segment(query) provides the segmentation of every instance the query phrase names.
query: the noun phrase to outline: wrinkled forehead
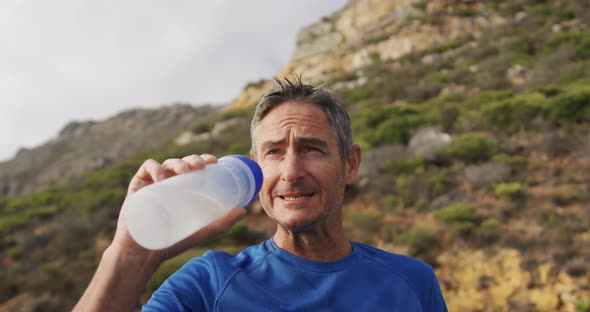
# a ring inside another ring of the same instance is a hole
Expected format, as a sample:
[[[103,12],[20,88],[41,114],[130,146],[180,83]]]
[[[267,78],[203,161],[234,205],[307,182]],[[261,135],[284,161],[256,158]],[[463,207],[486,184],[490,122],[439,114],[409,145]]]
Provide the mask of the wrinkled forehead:
[[[285,135],[285,132],[295,132],[300,135],[308,137],[321,136],[328,140],[328,136],[336,140],[336,132],[329,120],[326,113],[319,107],[313,104],[302,102],[286,102],[270,110],[259,122],[252,134],[254,140],[279,138]]]

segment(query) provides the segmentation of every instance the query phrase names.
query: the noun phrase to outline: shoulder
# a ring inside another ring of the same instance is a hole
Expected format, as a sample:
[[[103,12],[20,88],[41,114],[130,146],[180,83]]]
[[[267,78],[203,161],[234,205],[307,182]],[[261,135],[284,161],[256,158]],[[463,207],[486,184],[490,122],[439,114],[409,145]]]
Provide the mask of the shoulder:
[[[435,273],[431,266],[420,260],[406,256],[389,252],[360,243],[353,243],[353,246],[359,253],[364,262],[372,266],[376,266],[389,272],[404,281],[420,299],[423,311],[437,311],[446,312],[447,308]]]
[[[240,270],[247,270],[252,267],[257,265],[269,252],[266,246],[266,242],[249,247],[236,254],[232,254],[221,250],[212,250],[208,251],[200,257],[196,257],[187,262],[179,271],[203,271],[216,274],[222,280],[230,276],[234,272]]]
[[[191,307],[198,310],[211,310],[214,305],[214,301],[228,279],[232,278],[235,274],[256,264],[259,258],[265,254],[263,244],[249,247],[235,255],[221,250],[211,250],[199,257],[192,258],[166,280],[152,296],[144,308],[148,310],[153,307],[156,310],[181,310],[187,307]]]
[[[393,253],[383,250],[361,243],[353,242],[353,247],[357,250],[364,261],[378,265],[394,274],[399,276],[418,289],[428,285],[432,284],[435,279],[434,271],[430,265],[418,259],[403,255]]]

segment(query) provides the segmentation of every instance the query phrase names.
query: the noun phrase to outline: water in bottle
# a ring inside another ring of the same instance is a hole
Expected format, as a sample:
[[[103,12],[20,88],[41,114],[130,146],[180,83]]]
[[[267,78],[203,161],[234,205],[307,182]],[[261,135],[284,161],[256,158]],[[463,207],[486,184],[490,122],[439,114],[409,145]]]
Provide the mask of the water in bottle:
[[[168,247],[180,241],[220,217],[231,208],[238,207],[244,207],[254,200],[258,193],[262,184],[262,172],[260,168],[252,159],[239,155],[231,155],[220,158],[217,163],[206,165],[205,168],[178,175],[144,187],[131,196],[125,203],[125,220],[129,232],[134,240],[145,248],[154,250]]]

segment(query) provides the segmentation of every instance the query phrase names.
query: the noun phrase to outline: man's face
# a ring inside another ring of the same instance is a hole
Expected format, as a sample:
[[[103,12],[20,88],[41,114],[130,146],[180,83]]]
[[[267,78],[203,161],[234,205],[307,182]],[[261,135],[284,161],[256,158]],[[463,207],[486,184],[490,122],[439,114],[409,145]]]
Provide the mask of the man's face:
[[[345,185],[353,180],[355,175],[347,174],[348,164],[341,159],[335,133],[322,110],[314,105],[288,102],[273,109],[264,117],[254,131],[256,159],[262,169],[264,176],[264,182],[259,195],[262,205],[269,216],[278,222],[280,226],[292,230],[304,230],[317,225],[330,225],[341,221],[341,209]]]

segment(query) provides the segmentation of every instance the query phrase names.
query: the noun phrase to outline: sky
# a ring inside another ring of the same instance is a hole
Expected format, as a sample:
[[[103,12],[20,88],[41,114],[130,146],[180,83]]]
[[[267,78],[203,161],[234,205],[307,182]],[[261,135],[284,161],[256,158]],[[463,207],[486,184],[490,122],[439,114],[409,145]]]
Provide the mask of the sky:
[[[63,0],[43,1],[21,0],[1,0],[0,8],[0,161],[9,160],[22,147],[31,148],[56,137],[59,131],[70,121],[103,120],[125,110],[136,108],[151,108],[180,102],[195,104],[225,104],[234,99],[248,82],[271,78],[291,57],[294,52],[297,32],[302,28],[343,7],[347,0],[249,0],[137,0],[119,1]]]

